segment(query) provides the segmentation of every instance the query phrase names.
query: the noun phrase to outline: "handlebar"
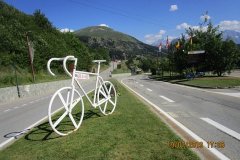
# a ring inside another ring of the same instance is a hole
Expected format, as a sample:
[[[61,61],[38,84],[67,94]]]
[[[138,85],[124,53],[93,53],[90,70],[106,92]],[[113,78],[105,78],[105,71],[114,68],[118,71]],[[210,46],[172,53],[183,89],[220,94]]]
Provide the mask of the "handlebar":
[[[51,70],[50,66],[52,61],[63,61],[63,66],[64,70],[68,76],[69,75],[71,78],[72,76],[72,75],[68,70],[66,66],[67,59],[68,60],[72,60],[76,62],[74,62],[76,67],[77,62],[77,58],[76,58],[73,56],[67,56],[63,58],[53,58],[49,59],[48,63],[47,64],[48,71],[51,75],[55,76],[55,75]]]

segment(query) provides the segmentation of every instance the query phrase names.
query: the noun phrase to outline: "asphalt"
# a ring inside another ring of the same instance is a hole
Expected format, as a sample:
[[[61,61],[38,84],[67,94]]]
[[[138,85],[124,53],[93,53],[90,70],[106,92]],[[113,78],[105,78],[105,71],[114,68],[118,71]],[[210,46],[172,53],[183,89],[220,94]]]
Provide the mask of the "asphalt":
[[[240,149],[240,139],[238,139],[240,135],[240,97],[234,96],[230,94],[225,94],[224,90],[222,91],[198,89],[190,87],[177,85],[164,82],[157,81],[151,80],[145,75],[138,76],[130,76],[122,79],[124,84],[125,84],[138,93],[157,106],[177,121],[184,125],[186,127],[207,142],[213,142],[216,144],[213,148],[217,149],[220,153],[231,159],[236,159],[236,160],[240,158],[239,147]],[[221,143],[225,144],[222,148],[216,145]],[[238,89],[233,93],[239,94]],[[227,93],[232,93],[230,89]]]

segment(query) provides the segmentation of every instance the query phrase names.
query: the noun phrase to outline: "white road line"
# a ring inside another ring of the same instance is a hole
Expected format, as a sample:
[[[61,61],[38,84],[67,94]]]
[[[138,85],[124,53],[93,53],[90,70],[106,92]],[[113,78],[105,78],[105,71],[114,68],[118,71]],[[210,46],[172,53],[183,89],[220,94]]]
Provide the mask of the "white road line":
[[[121,83],[130,90],[136,94],[147,102],[160,112],[164,115],[170,120],[183,130],[187,133],[193,138],[197,141],[202,142],[203,142],[204,147],[207,149],[219,158],[219,159],[224,160],[230,160],[230,158],[229,158],[216,149],[214,148],[208,148],[208,145],[206,141],[197,135],[189,129],[182,124],[176,120],[163,110],[161,109],[156,105],[144,97],[140,94],[135,91],[124,83],[123,84],[123,80],[121,80]]]
[[[166,100],[167,101],[172,103],[176,101],[174,101],[164,96],[160,95],[158,96]]]
[[[136,83],[138,83],[137,81]]]
[[[15,107],[14,108],[14,109],[18,109],[20,107],[17,106]]]
[[[145,86],[141,84],[140,84],[141,87]]]
[[[225,95],[234,97],[238,97],[239,99],[240,95],[240,92],[234,93],[228,93],[220,92],[216,92],[214,93]]]
[[[12,109],[6,109],[8,110],[4,110],[3,112],[7,112],[11,110]]]
[[[23,104],[20,106],[26,106],[28,104]]]
[[[151,92],[152,90],[148,88],[146,89]]]
[[[209,118],[199,118],[206,122],[212,125],[217,128],[223,132],[227,133],[229,135],[239,140],[240,140],[240,134],[222,125],[216,122]]]

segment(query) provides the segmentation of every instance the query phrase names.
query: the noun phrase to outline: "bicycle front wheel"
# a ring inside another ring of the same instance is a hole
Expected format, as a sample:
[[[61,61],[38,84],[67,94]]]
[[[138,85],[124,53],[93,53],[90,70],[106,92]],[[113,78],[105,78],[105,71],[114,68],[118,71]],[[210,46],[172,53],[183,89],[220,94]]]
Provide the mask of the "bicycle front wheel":
[[[73,91],[72,87],[64,87],[55,92],[55,93],[52,97],[49,104],[48,112],[48,116],[50,125],[55,132],[59,135],[64,136],[78,129],[80,126],[82,122],[84,114],[84,104],[81,96],[77,90],[75,88]],[[71,101],[71,97],[72,99],[72,104]]]
[[[99,109],[104,115],[108,115],[113,113],[115,109],[117,101],[117,97],[115,88],[113,84],[109,81],[104,81],[100,86],[98,89],[97,96],[97,102],[99,105]]]

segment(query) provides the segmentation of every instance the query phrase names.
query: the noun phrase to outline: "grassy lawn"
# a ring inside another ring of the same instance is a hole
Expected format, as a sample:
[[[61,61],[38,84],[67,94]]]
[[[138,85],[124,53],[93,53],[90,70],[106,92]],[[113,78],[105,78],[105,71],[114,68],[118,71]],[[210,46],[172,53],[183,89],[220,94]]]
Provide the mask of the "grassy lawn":
[[[122,61],[121,64],[121,68],[117,68],[113,70],[112,74],[116,74],[125,73],[130,73],[131,72],[129,68],[128,70],[127,64],[126,66],[125,61]]]
[[[168,146],[169,141],[170,142],[182,140],[170,130],[159,118],[156,114],[149,110],[150,109],[118,83],[115,82],[115,87],[120,94],[116,110],[112,115],[104,116],[96,109],[90,109],[88,105],[85,109],[85,117],[81,127],[76,132],[64,137],[60,137],[55,134],[47,122],[44,123],[36,127],[31,131],[6,149],[0,152],[0,159],[4,160],[7,159],[27,160],[38,159],[48,159],[52,160],[57,159],[105,159],[172,159],[199,159],[195,153],[186,148],[181,148],[173,149]],[[72,124],[68,121],[66,121],[63,128]],[[44,106],[47,110],[47,106]]]
[[[240,86],[240,78],[236,77],[224,76],[225,77],[208,76],[197,78],[192,79],[194,80],[187,80],[187,79],[176,76],[171,77],[171,78],[168,76],[164,76],[162,80],[162,78],[161,75],[156,75],[158,76],[151,76],[151,78],[162,81],[168,81],[166,82],[181,84],[186,85],[203,88],[230,88],[238,86]]]
[[[201,78],[197,78],[193,80],[187,81],[178,82],[181,84],[189,85],[193,86],[209,88],[231,88],[236,86],[240,86],[240,78],[234,77],[205,77]]]

